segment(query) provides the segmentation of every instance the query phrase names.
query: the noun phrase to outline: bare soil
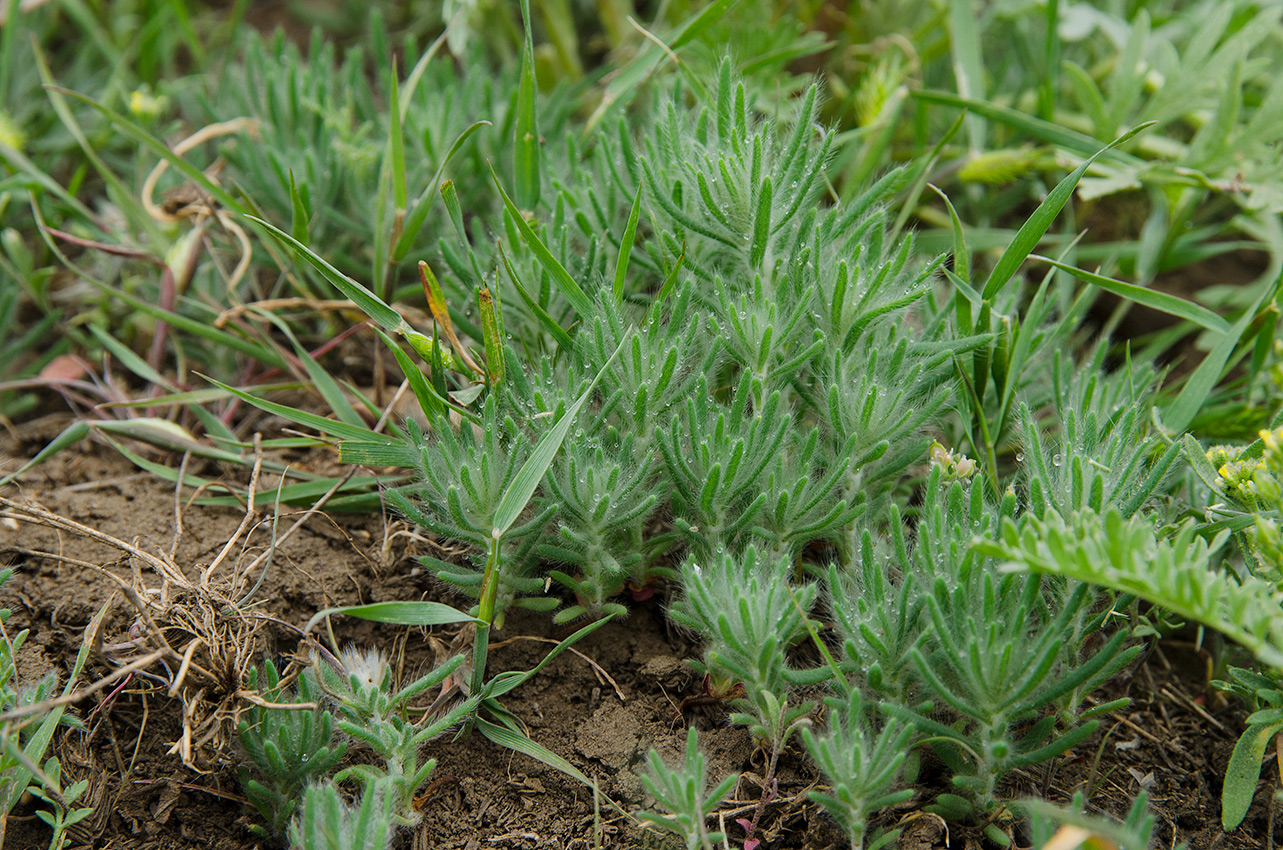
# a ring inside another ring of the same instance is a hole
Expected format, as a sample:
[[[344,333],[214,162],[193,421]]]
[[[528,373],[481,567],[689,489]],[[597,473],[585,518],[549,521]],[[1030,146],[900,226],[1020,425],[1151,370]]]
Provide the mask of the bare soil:
[[[0,496],[38,506],[176,565],[182,576],[164,577],[152,563],[76,531],[5,519],[0,526],[0,563],[18,571],[0,590],[0,604],[13,609],[7,630],[31,629],[18,671],[25,680],[55,669],[65,680],[97,611],[107,612],[81,682],[92,683],[154,647],[143,642],[120,648],[138,634],[137,614],[123,586],[144,587],[167,606],[169,619],[156,625],[180,652],[202,634],[218,646],[195,645],[192,668],[170,695],[178,671],[157,663],[83,698],[73,709],[86,728],[60,731],[53,748],[70,780],[89,778],[94,815],[74,829],[70,846],[139,850],[268,847],[248,830],[257,816],[240,795],[234,727],[243,672],[266,655],[282,660],[299,651],[298,628],[324,606],[410,599],[453,600],[414,561],[430,545],[384,517],[313,516],[278,549],[245,617],[230,623],[228,610],[214,610],[219,593],[202,591],[201,575],[242,525],[244,509],[187,505],[192,494],[138,470],[109,447],[86,443],[34,469]],[[504,848],[676,847],[672,840],[643,830],[605,800],[632,812],[650,802],[636,777],[651,746],[675,761],[690,722],[698,725],[713,777],[742,773],[725,817],[734,844],[743,833],[732,823],[759,799],[763,758],[742,729],[728,725],[723,705],[699,700],[702,685],[685,664],[700,648],[668,624],[658,596],[590,636],[506,699],[533,739],[568,759],[596,782],[600,794],[525,756],[495,746],[478,736],[429,744],[438,765],[422,801],[422,826],[398,840],[404,848]],[[1106,717],[1097,736],[1047,767],[1012,777],[1006,793],[1011,798],[1034,795],[1061,802],[1083,789],[1090,809],[1122,816],[1138,792],[1147,788],[1159,845],[1232,850],[1272,846],[1267,834],[1269,790],[1278,774],[1272,762],[1245,825],[1227,836],[1219,827],[1220,780],[1245,713],[1210,690],[1208,656],[1172,639],[1095,696],[1100,701],[1131,695],[1131,707]],[[759,834],[767,849],[843,847],[843,836],[805,796],[818,781],[795,749],[782,758],[779,796],[767,809]],[[406,676],[427,668],[454,637],[450,630],[397,629],[339,617],[334,623],[339,641],[394,649]],[[946,830],[920,810],[937,794],[929,761],[916,797],[887,816],[905,827],[899,846],[905,850],[988,846],[975,830]],[[533,667],[560,636],[545,616],[515,616],[497,636],[491,671]],[[215,589],[265,550],[271,538],[270,500],[206,584]],[[60,430],[63,420],[31,424],[0,444],[0,472],[8,472]],[[6,848],[47,847],[48,831],[24,802],[10,819]],[[245,471],[193,464],[187,471],[244,485]],[[283,508],[277,532],[283,533],[302,513]]]

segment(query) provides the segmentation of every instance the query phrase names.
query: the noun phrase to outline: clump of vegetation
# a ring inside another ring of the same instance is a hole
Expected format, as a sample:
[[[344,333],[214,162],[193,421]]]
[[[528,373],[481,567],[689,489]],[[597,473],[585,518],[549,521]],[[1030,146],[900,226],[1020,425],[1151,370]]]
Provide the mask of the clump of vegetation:
[[[79,5],[12,12],[0,36],[0,137],[1,360],[17,364],[0,389],[3,421],[29,415],[54,388],[83,416],[4,483],[83,437],[109,440],[143,468],[201,490],[204,503],[252,502],[253,488],[216,496],[186,468],[189,455],[279,474],[278,504],[393,510],[456,552],[421,564],[466,602],[389,602],[322,610],[307,626],[293,691],[270,662],[247,680],[256,701],[241,711],[242,785],[270,837],[312,849],[387,845],[421,818],[413,803],[436,766],[425,749],[448,730],[479,734],[591,784],[572,764],[536,742],[499,700],[540,671],[490,671],[491,636],[518,607],[578,626],[548,659],[663,588],[670,618],[703,643],[695,667],[764,754],[760,796],[727,831],[709,828],[735,781],[710,775],[692,726],[679,768],[652,753],[644,785],[666,814],[640,814],[698,849],[733,840],[757,847],[785,749],[798,742],[823,785],[809,795],[857,848],[886,846],[897,836],[885,810],[909,802],[1007,847],[1025,827],[1043,841],[1065,823],[1141,847],[1151,832],[1140,802],[1119,828],[1009,798],[1003,779],[1079,748],[1125,700],[1087,701],[1177,617],[1207,625],[1243,648],[1219,685],[1254,708],[1226,774],[1222,823],[1236,828],[1252,803],[1265,749],[1283,731],[1280,514],[1283,510],[1280,182],[1278,12],[1246,5],[997,9],[977,21],[968,3],[911,4],[894,23],[865,8],[820,28],[817,7],[759,0],[665,5],[643,28],[632,4],[459,5],[453,19],[413,21],[379,3],[343,46],[318,26],[306,50],[241,25],[212,28],[181,4],[130,4],[161,21],[138,43]],[[29,786],[48,803],[55,845],[86,810],[54,759],[40,764],[63,710],[10,727],[56,686],[9,687],[24,630],[0,647],[6,813]],[[409,626],[462,625],[454,654],[414,681],[400,682],[383,654],[339,650],[329,620],[341,614]],[[1164,290],[1160,275],[1248,245],[1270,257],[1259,281],[1180,297]],[[340,479],[284,464],[271,451],[332,444],[357,473]],[[256,408],[315,434],[248,439],[244,416]],[[1132,341],[1118,331],[1133,304],[1171,323]],[[1082,211],[1111,220],[1116,240],[1075,236]],[[349,370],[335,351],[358,340],[378,347]],[[942,765],[942,787],[923,789],[919,769],[927,754]],[[169,467],[135,451],[140,441],[183,458]],[[60,34],[71,22],[90,47],[76,54]],[[218,86],[181,70],[227,66]],[[390,377],[416,410],[394,413]],[[1091,311],[1103,291],[1120,305]]]

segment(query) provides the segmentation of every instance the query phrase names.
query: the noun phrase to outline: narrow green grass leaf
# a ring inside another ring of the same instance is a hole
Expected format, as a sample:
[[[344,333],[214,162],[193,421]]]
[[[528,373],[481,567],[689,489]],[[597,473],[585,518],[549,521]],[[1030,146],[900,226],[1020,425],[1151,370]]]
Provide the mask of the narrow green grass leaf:
[[[171,391],[176,389],[175,385],[154,369],[133,351],[110,335],[96,324],[89,324],[88,329],[103,346],[123,365],[137,376],[155,386],[159,386]]]
[[[375,467],[392,467],[415,468],[421,459],[417,448],[402,441],[384,441],[379,442],[371,441],[344,441],[339,444],[339,456],[341,462]]]
[[[310,220],[310,214],[298,190],[292,169],[289,169],[289,186],[292,212],[291,221],[291,236],[300,242],[304,242],[307,238],[308,228]]]
[[[64,429],[60,434],[33,457],[13,472],[0,479],[0,488],[8,484],[24,473],[57,454],[64,449],[79,442],[90,433],[90,424],[84,421],[78,421]]]
[[[227,424],[211,411],[200,405],[192,405],[189,409],[199,422],[205,427],[205,437],[220,446],[224,446],[235,440],[235,434]]]
[[[262,364],[283,369],[289,368],[287,362],[269,346],[217,329],[210,323],[168,311],[133,295],[90,279],[91,284],[138,310],[168,323],[171,327],[204,339],[215,345],[250,356]]]
[[[947,105],[966,110],[1015,129],[1018,133],[1087,157],[1100,150],[1100,141],[1090,135],[1072,130],[1048,121],[1044,121],[1026,113],[986,101],[962,97],[951,92],[932,90],[915,90],[910,95],[919,101]],[[1144,165],[1144,161],[1137,157],[1117,150],[1110,150],[1105,157],[1132,166]]]
[[[405,81],[400,98],[400,121],[404,124],[413,99],[414,92],[432,60],[439,52],[441,48],[447,41],[447,37],[454,24],[452,20],[418,60]]]
[[[989,301],[1006,285],[1027,257],[1033,251],[1071,196],[1078,182],[1087,169],[1100,155],[1127,141],[1143,130],[1157,123],[1152,121],[1135,127],[1089,157],[1054,188],[1021,227],[1012,241],[995,266],[982,292],[984,298]]]
[[[949,0],[948,20],[951,54],[957,92],[962,98],[985,100],[984,62],[982,58],[976,11],[973,0]],[[985,127],[979,115],[969,115],[966,119],[970,151],[978,153],[984,150],[985,136]]]
[[[715,0],[683,25],[679,32],[669,44],[671,50],[676,51],[696,39],[723,17],[728,10],[738,2],[738,0]]]
[[[616,303],[621,303],[629,261],[639,221],[643,186],[639,179],[636,194],[622,238],[615,268],[613,287],[613,293]]]
[[[1249,309],[1227,330],[1222,338],[1189,377],[1175,400],[1167,407],[1163,417],[1163,425],[1172,433],[1184,432],[1203,406],[1220,379],[1227,363],[1239,344],[1245,331],[1255,315],[1255,309]]]
[[[142,210],[140,204],[133,200],[137,194],[124,184],[98,153],[97,148],[87,137],[68,105],[64,95],[81,99],[110,115],[115,114],[82,95],[60,87],[56,83],[43,51],[33,34],[31,46],[38,74],[58,118],[77,143],[87,158],[124,207],[124,211],[135,225],[154,237],[160,238],[159,228],[156,222]],[[90,221],[96,220],[96,216],[89,216]],[[152,141],[159,144],[153,137]]]
[[[95,214],[66,190],[60,183],[41,170],[18,150],[0,142],[0,161],[15,173],[24,175],[34,184],[66,204],[80,216],[83,221],[95,226]],[[11,28],[5,28],[6,33]]]
[[[176,406],[186,406],[193,407],[229,398],[232,394],[216,388],[203,389],[171,393],[153,398],[114,402],[110,402],[100,405],[100,409],[123,409],[154,408]],[[297,389],[304,385],[296,381],[254,385],[255,391],[264,392]]]
[[[537,90],[534,69],[534,52],[529,0],[521,0],[520,5],[525,34],[517,98],[513,145],[514,191],[518,203],[522,209],[533,210],[539,203],[541,191],[540,143],[536,107]]]
[[[288,339],[312,384],[320,394],[340,421],[358,427],[366,428],[366,423],[350,402],[344,390],[329,372],[322,367],[298,341],[286,322],[270,311],[253,307],[253,312],[262,316],[277,327]]]
[[[310,633],[314,627],[328,616],[339,614],[377,622],[399,625],[426,626],[465,622],[476,622],[475,618],[448,605],[429,601],[392,601],[364,605],[337,607],[324,609],[315,614],[305,626],[304,633]]]
[[[422,371],[410,358],[395,340],[380,329],[375,327],[375,331],[392,353],[407,380],[420,408],[430,422],[436,421],[438,417],[444,415],[448,402],[440,397],[424,376]]]
[[[340,485],[335,495],[327,504],[327,510],[333,509],[338,501],[345,499],[369,499],[376,510],[380,507],[378,489],[382,486],[390,486],[403,480],[386,476],[352,476]],[[342,479],[329,477],[315,480],[298,482],[278,488],[279,499],[283,504],[312,506],[319,497],[331,491]],[[231,496],[217,496],[197,499],[196,504],[212,506],[244,506],[244,500]]]
[[[201,376],[215,385],[248,403],[264,411],[281,417],[298,424],[344,440],[364,442],[388,439],[366,427],[359,427],[264,399],[243,390],[232,387],[207,376]]]
[[[432,205],[432,198],[446,166],[471,135],[484,126],[491,126],[491,121],[481,120],[470,125],[460,133],[446,153],[433,176],[409,209],[392,255],[396,262],[402,261],[409,252],[425,222]]]
[[[513,690],[537,674],[549,663],[569,647],[611,621],[613,617],[607,616],[586,625],[562,640],[534,667],[524,671],[506,671],[498,674],[488,683],[485,692],[488,698],[496,698]]]
[[[967,114],[965,109],[935,144],[926,157],[920,158],[915,167],[916,173],[912,184],[904,199],[899,213],[888,235],[887,244],[898,244],[900,236],[910,216],[916,208],[922,193],[928,184],[932,171],[944,150],[960,130]]]
[[[193,455],[236,464],[244,463],[243,458],[238,454],[211,446],[193,436],[187,429],[175,422],[153,417],[141,417],[127,420],[108,420],[88,423],[94,431],[127,437],[177,453],[189,452]]]
[[[172,483],[179,483],[179,470],[151,461],[132,451],[120,442],[109,438],[105,438],[122,456],[144,471],[162,480]],[[230,490],[234,489],[223,483],[212,481],[199,476],[188,473],[181,477],[181,485],[195,489],[214,487],[224,487]],[[226,497],[231,504],[243,506],[246,502],[236,497]]]
[[[527,504],[545,475],[568,432],[577,418],[579,412],[590,397],[601,378],[632,337],[631,328],[584,392],[565,412],[562,417],[539,441],[529,457],[514,477],[502,496],[495,511],[493,535],[498,540],[510,528]]]
[[[475,722],[478,730],[490,741],[509,750],[526,755],[554,768],[591,788],[595,788],[594,783],[568,761],[527,737],[505,726],[494,724],[478,717]]]
[[[150,149],[208,194],[222,206],[231,211],[244,212],[245,206],[217,183],[210,179],[203,171],[172,152],[166,144],[144,128],[117,112],[101,104],[84,94],[57,86],[49,86],[49,90],[81,101],[101,113],[126,136]],[[134,193],[128,191],[125,197],[131,197]]]
[[[399,100],[399,76],[395,57],[392,64],[389,118],[390,122],[389,139],[389,153],[391,161],[391,174],[394,204],[397,210],[406,210],[408,201],[408,195],[405,176],[404,140],[402,128],[402,111]]]
[[[263,219],[247,215],[246,217],[266,228],[281,241],[305,259],[343,294],[383,328],[395,332],[400,332],[405,323],[401,316],[381,299],[361,284],[344,274],[301,242]]]
[[[1229,323],[1216,313],[1200,305],[1177,296],[1096,274],[1044,256],[1031,254],[1029,259],[1047,263],[1072,275],[1083,281],[1145,306],[1192,322],[1217,333],[1226,333],[1229,329]]]
[[[593,314],[593,303],[529,225],[520,210],[504,190],[497,174],[491,165],[491,175],[507,210],[514,220],[517,229],[523,240],[531,250],[579,316],[584,317]]]
[[[573,340],[536,300],[532,298],[522,284],[511,265],[501,245],[500,246],[500,257],[507,273],[522,300],[536,317],[544,328],[556,341],[559,347],[564,350],[570,350],[573,346]]]

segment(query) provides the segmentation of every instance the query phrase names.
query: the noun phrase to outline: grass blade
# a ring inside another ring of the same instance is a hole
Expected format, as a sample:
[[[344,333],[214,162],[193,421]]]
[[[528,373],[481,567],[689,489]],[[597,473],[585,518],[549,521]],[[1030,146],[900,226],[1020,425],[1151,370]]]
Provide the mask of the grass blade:
[[[429,601],[392,601],[363,605],[328,608],[317,612],[308,622],[303,632],[307,635],[320,621],[333,614],[341,614],[377,622],[399,625],[426,626],[465,622],[475,622],[475,618],[448,605]]]
[[[491,166],[491,173],[506,208],[515,221],[517,229],[523,240],[532,251],[579,316],[584,317],[591,315],[593,311],[593,303],[557,259],[539,238],[524,217],[520,210],[504,190],[497,175]]]
[[[440,180],[446,166],[471,135],[484,126],[491,126],[491,121],[481,120],[475,122],[461,132],[446,153],[433,176],[409,210],[405,219],[392,256],[396,262],[402,261],[408,253],[425,222],[432,205],[432,195]]]
[[[981,55],[980,39],[973,0],[950,0],[948,17],[953,69],[958,94],[965,98],[984,99],[984,65]],[[971,153],[976,154],[984,149],[985,126],[979,115],[967,115],[966,122]]]
[[[202,376],[211,383],[259,409],[298,424],[344,440],[359,442],[387,441],[391,438],[383,436],[364,426],[359,427],[264,399],[245,391],[222,383],[206,376]]]
[[[137,376],[156,386],[162,387],[170,391],[174,391],[178,388],[165,378],[134,352],[95,324],[90,324],[88,328],[98,341],[105,348],[122,364]]]
[[[589,787],[595,787],[592,781],[565,759],[527,737],[504,726],[492,723],[480,718],[476,718],[476,727],[487,739],[507,749],[526,755],[554,768]]]
[[[5,486],[27,471],[33,468],[66,448],[79,442],[90,432],[90,424],[84,421],[78,421],[69,426],[33,457],[13,472],[0,479],[0,487]]]
[[[687,22],[669,45],[670,49],[675,51],[696,39],[719,20],[739,0],[714,0],[697,15]]]
[[[282,242],[304,258],[362,311],[386,330],[400,333],[405,324],[401,316],[385,302],[368,289],[340,271],[301,242],[263,219],[248,214],[247,218],[265,227]]]
[[[522,285],[501,246],[500,253],[502,262],[519,295],[544,328],[556,341],[559,347],[564,350],[570,350],[573,346],[573,341],[569,335],[543,308],[540,304],[531,297]]]
[[[393,195],[395,207],[398,211],[407,209],[408,197],[405,175],[404,141],[402,127],[402,112],[399,100],[399,77],[395,57],[392,64],[389,117],[390,121],[389,140],[389,150]]]
[[[1080,179],[1090,165],[1102,154],[1124,143],[1156,122],[1151,121],[1135,127],[1089,157],[1054,188],[1021,227],[1012,241],[995,266],[982,292],[984,300],[990,300],[1007,284],[1024,261],[1033,251],[1071,196]]]
[[[913,98],[920,101],[956,107],[1005,125],[1038,140],[1087,157],[1100,150],[1100,141],[1089,135],[1077,132],[1008,107],[1004,107],[982,100],[962,97],[950,92],[931,90],[912,91]],[[1112,149],[1106,156],[1127,165],[1138,167],[1144,163],[1138,157]]]
[[[495,511],[493,535],[497,540],[510,528],[527,504],[550,466],[566,435],[601,378],[632,337],[630,330],[580,397],[567,409],[562,417],[541,439],[505,491]]]
[[[1185,431],[1201,409],[1221,377],[1227,363],[1238,346],[1246,329],[1256,314],[1256,308],[1245,311],[1189,377],[1177,397],[1167,408],[1163,417],[1163,424],[1172,434]]]
[[[1034,253],[1029,259],[1047,263],[1072,275],[1083,281],[1132,301],[1179,318],[1185,319],[1217,333],[1227,333],[1230,328],[1229,323],[1216,313],[1200,305],[1177,296],[1096,274]]]
[[[307,238],[308,228],[311,217],[297,188],[292,168],[289,173],[289,185],[292,211],[291,228],[291,236],[302,243]]]
[[[532,210],[539,204],[541,189],[540,141],[537,121],[536,102],[537,91],[534,70],[534,54],[529,0],[521,0],[520,4],[525,34],[517,100],[517,117],[514,123],[513,156],[515,191],[517,201],[523,209]]]
[[[639,180],[636,194],[622,239],[614,273],[613,293],[616,303],[621,302],[627,270],[639,220],[643,185]]]
[[[411,361],[409,357],[395,340],[380,329],[375,327],[375,331],[392,353],[408,382],[422,411],[429,421],[436,421],[437,417],[444,415],[448,403],[438,395],[416,364]]]
[[[270,311],[254,307],[253,312],[262,316],[277,327],[288,339],[304,369],[311,383],[321,395],[340,421],[358,427],[365,427],[365,423],[354,406],[350,403],[344,390],[328,371],[324,369],[297,339],[286,323]]]

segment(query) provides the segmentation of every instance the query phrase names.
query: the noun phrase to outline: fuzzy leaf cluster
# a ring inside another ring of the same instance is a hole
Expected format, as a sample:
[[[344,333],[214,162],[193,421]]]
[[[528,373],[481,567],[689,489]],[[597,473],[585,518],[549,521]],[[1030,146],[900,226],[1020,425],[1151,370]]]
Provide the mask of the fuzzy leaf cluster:
[[[243,767],[240,772],[241,785],[247,797],[263,818],[271,834],[282,837],[300,804],[304,787],[309,783],[329,775],[340,762],[347,745],[336,741],[332,715],[321,708],[267,708],[255,705],[245,712],[237,731],[239,742],[255,771]],[[247,686],[257,691],[265,702],[277,705],[316,703],[322,695],[309,669],[299,673],[297,691],[291,692],[282,687],[276,666],[268,659],[262,671],[251,670]]]

